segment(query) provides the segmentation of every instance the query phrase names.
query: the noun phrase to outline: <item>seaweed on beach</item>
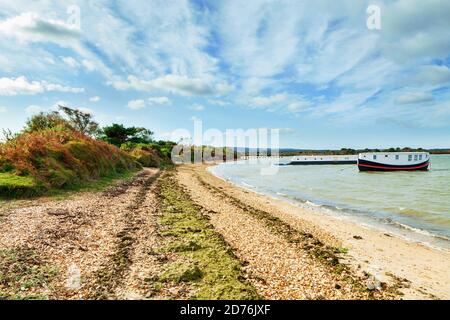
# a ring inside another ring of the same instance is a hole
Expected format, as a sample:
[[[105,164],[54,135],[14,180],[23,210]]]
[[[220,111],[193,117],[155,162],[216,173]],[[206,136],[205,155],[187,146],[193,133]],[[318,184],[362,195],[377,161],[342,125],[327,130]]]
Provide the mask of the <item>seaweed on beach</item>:
[[[160,180],[158,192],[161,214],[158,220],[163,244],[158,252],[170,257],[164,267],[164,271],[159,277],[152,279],[155,288],[161,290],[166,286],[172,287],[179,285],[185,286],[188,293],[186,297],[190,299],[230,299],[245,300],[261,298],[257,293],[254,287],[247,281],[242,269],[241,263],[220,234],[216,232],[208,220],[207,216],[203,214],[203,209],[195,204],[189,197],[187,192],[180,187],[174,178],[172,172],[167,172]]]

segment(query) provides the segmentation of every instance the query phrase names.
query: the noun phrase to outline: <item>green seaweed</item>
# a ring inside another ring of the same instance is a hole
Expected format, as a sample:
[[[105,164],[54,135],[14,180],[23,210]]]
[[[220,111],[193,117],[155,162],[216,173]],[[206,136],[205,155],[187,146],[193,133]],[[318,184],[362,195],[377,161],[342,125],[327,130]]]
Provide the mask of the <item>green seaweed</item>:
[[[166,242],[161,251],[166,254],[178,254],[183,258],[181,262],[177,261],[169,262],[163,273],[158,279],[154,280],[156,288],[161,288],[167,282],[179,283],[181,282],[190,284],[194,289],[190,299],[235,299],[240,300],[261,299],[254,287],[245,279],[239,259],[234,255],[231,248],[209,223],[208,218],[201,213],[201,208],[195,205],[185,192],[176,182],[170,173],[166,173],[160,181],[160,195],[162,216],[158,219],[162,229],[160,233],[164,238]]]

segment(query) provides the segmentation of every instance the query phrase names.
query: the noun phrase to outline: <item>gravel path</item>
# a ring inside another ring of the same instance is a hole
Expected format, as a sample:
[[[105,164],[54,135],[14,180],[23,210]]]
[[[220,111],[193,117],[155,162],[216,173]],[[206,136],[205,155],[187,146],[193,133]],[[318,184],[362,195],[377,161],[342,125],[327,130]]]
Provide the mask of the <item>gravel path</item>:
[[[39,256],[39,261],[57,271],[55,277],[31,289],[24,287],[18,289],[19,296],[42,295],[49,298],[66,299],[95,298],[113,298],[139,295],[139,291],[135,289],[139,276],[137,269],[149,268],[150,259],[141,259],[143,248],[151,244],[152,225],[148,217],[154,207],[153,193],[149,190],[159,170],[153,169],[146,169],[130,180],[123,181],[103,192],[91,193],[82,193],[61,201],[49,201],[35,200],[25,201],[20,208],[11,209],[5,208],[0,209],[0,251],[17,254],[23,251],[30,251]],[[130,267],[132,259],[139,260],[140,267],[136,266]],[[102,271],[117,272],[108,279]],[[17,291],[11,286],[2,291]],[[140,243],[136,249],[134,243]],[[16,260],[15,266],[21,262]]]

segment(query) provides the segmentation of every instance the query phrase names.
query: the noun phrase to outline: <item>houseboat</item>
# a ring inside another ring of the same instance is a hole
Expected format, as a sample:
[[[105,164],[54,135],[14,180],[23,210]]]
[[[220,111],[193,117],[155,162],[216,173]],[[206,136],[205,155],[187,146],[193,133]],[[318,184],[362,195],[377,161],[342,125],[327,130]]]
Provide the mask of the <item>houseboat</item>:
[[[314,155],[312,156],[294,156],[289,163],[291,165],[334,165],[357,164],[358,159],[358,155],[334,155],[330,156],[320,155]]]
[[[428,170],[430,155],[426,152],[378,152],[374,153],[361,153],[358,157],[358,167],[360,171],[405,171],[424,170]]]

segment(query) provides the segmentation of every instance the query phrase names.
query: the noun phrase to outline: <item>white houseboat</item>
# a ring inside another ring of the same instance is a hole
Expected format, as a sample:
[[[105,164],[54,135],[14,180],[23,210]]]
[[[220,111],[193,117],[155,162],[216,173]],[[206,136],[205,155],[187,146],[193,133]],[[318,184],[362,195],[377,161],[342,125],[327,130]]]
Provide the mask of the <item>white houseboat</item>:
[[[375,153],[361,153],[358,157],[358,167],[360,171],[405,171],[424,170],[428,170],[430,158],[429,153],[425,152],[377,152]]]
[[[329,156],[321,155],[315,155],[311,156],[293,156],[289,164],[292,165],[327,165],[348,164],[356,164],[358,160],[358,155],[333,155]]]

